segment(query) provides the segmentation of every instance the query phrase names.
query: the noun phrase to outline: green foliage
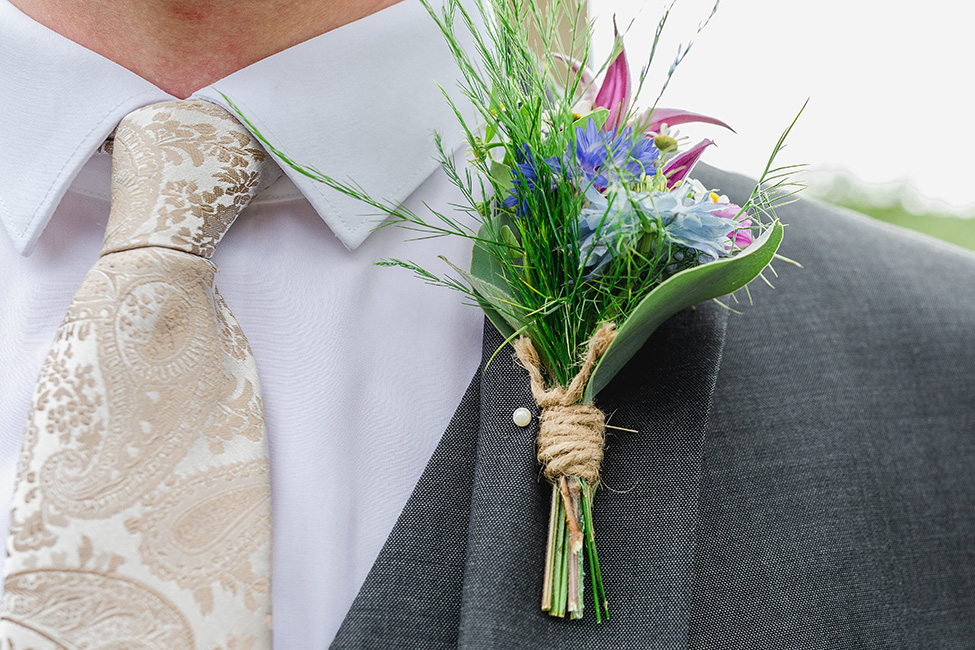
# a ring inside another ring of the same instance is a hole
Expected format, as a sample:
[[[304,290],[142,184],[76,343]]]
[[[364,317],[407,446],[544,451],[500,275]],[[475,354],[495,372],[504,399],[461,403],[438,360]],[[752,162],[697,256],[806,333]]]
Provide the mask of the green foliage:
[[[883,221],[899,226],[909,228],[975,251],[975,219],[935,214],[914,214],[900,206],[884,207],[865,202],[846,201],[837,205],[849,208]]]
[[[656,328],[673,315],[686,308],[736,291],[747,284],[764,270],[772,260],[782,239],[783,232],[782,225],[776,221],[744,252],[734,257],[687,269],[667,279],[646,296],[632,311],[618,329],[618,334],[600,361],[588,384],[585,401],[591,404],[594,397],[642,346]]]
[[[291,161],[248,124],[271,151],[300,172],[389,214],[391,224],[416,232],[418,237],[458,236],[473,240],[474,250],[470,273],[450,264],[457,276],[440,276],[409,261],[389,260],[384,263],[408,268],[424,281],[461,291],[483,307],[489,319],[508,337],[523,333],[533,340],[551,382],[564,386],[574,377],[591,335],[604,323],[615,322],[624,335],[600,375],[599,387],[623,363],[622,350],[633,351],[629,341],[646,338],[679,304],[683,307],[739,289],[761,272],[752,255],[730,266],[750,272],[732,274],[738,281],[716,285],[721,291],[701,290],[699,284],[665,280],[696,262],[697,252],[668,242],[660,215],[638,210],[640,239],[617,241],[610,261],[594,279],[580,241],[578,216],[588,200],[569,169],[553,170],[542,160],[561,157],[573,143],[581,118],[576,112],[582,75],[567,68],[556,54],[582,49],[584,60],[589,54],[589,30],[574,30],[571,43],[560,43],[556,27],[560,16],[567,14],[578,25],[581,5],[561,0],[551,0],[543,13],[533,0],[494,0],[489,11],[480,0],[473,0],[481,17],[472,16],[458,0],[447,0],[439,11],[426,7],[440,28],[461,72],[460,94],[474,106],[479,124],[468,123],[448,92],[444,91],[467,137],[473,158],[460,170],[438,137],[436,141],[442,170],[465,198],[457,208],[480,223],[473,227],[456,213],[432,212],[422,217],[403,207],[371,197],[360,188]],[[761,181],[745,206],[756,235],[775,223],[774,205],[792,193],[789,168],[772,168],[772,162],[783,144],[788,128],[775,148]],[[595,234],[598,240],[611,225],[612,213],[637,202],[628,192],[667,188],[658,168],[658,176],[616,193]],[[537,178],[529,179],[516,165],[525,148],[535,157]],[[527,21],[537,25],[543,54],[539,57],[528,39]],[[515,186],[520,216],[502,203]],[[601,124],[609,111],[594,106],[587,116]],[[652,305],[666,305],[664,318],[646,318]],[[648,296],[666,284],[666,299],[647,301]],[[694,276],[709,279],[727,264]],[[656,48],[656,39],[649,60],[639,78],[641,85]],[[686,53],[684,49],[671,66],[667,79]],[[474,53],[466,52],[461,42],[474,42]],[[667,18],[666,13],[658,26],[658,38]]]
[[[908,228],[975,251],[975,213],[972,209],[964,210],[954,210],[925,198],[908,183],[873,184],[861,181],[848,172],[823,172],[810,175],[809,193],[814,197],[829,204],[850,209],[883,221],[899,226]]]
[[[531,338],[554,384],[567,385],[577,371],[578,363],[592,333],[605,322],[617,322],[627,333],[637,326],[623,327],[629,317],[663,281],[685,250],[665,243],[658,215],[642,215],[644,236],[638,244],[618,252],[597,280],[588,276],[580,245],[577,216],[587,202],[575,179],[548,168],[541,159],[561,156],[574,141],[575,130],[590,117],[602,124],[609,112],[598,108],[583,117],[573,113],[582,76],[568,72],[554,54],[571,51],[578,45],[588,55],[589,33],[575,31],[572,43],[559,43],[556,28],[560,15],[579,10],[577,6],[557,0],[548,3],[546,14],[530,1],[492,3],[496,18],[478,29],[476,20],[458,2],[448,1],[439,13],[427,6],[440,27],[463,75],[461,94],[473,104],[485,126],[480,130],[464,123],[474,157],[471,163],[479,180],[459,176],[446,155],[440,161],[477,210],[482,225],[477,233],[470,273],[454,269],[469,285],[488,317],[507,338],[522,333]],[[771,160],[762,186],[757,187],[748,206],[757,231],[774,222],[773,204],[786,196],[788,170],[771,168]],[[535,192],[516,165],[520,146],[530,150],[536,162]],[[514,177],[523,216],[518,219],[497,200],[477,201],[475,195],[505,197],[510,193]],[[701,300],[739,289],[762,270],[751,268],[752,257],[740,264],[755,272],[735,286],[722,285],[722,292],[689,292]],[[475,61],[460,46],[459,28],[469,31],[477,47]],[[535,22],[541,38],[541,58],[529,42],[525,22]],[[654,47],[639,80],[641,85],[653,56]],[[685,54],[685,49],[671,66],[667,79]],[[671,297],[667,304],[696,304]],[[630,200],[625,194],[616,196],[618,202]],[[657,30],[662,30],[667,18],[665,13]]]

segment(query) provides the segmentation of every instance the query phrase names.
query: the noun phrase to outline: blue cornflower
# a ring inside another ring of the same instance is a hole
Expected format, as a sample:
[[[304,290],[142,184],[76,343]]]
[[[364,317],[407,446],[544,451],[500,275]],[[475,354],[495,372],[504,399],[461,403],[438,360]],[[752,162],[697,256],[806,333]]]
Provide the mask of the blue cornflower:
[[[517,216],[521,217],[526,216],[527,209],[524,201],[518,199],[519,190],[529,193],[535,191],[540,179],[540,169],[530,149],[526,143],[519,148],[515,150],[516,164],[512,180],[512,185],[502,204],[509,208],[517,207]],[[542,161],[552,170],[550,173],[553,177],[559,173],[560,168],[555,158],[550,158]],[[554,177],[550,183],[554,188]]]
[[[659,160],[660,153],[651,140],[641,137],[634,141],[631,130],[626,128],[618,132],[607,132],[598,128],[594,120],[590,119],[585,129],[577,127],[575,144],[570,146],[566,154],[565,164],[575,171],[576,175],[600,189],[605,189],[611,182],[633,178],[638,179],[644,174],[651,176],[655,173]],[[621,179],[621,174],[630,177]]]
[[[591,118],[585,128],[577,127],[575,142],[571,144],[562,158],[552,157],[541,160],[542,169],[526,143],[515,150],[516,163],[513,172],[512,185],[502,203],[507,207],[516,208],[517,216],[522,217],[527,213],[525,202],[518,199],[519,195],[536,191],[543,175],[550,179],[550,185],[553,189],[557,181],[566,176],[573,178],[581,188],[593,187],[603,192],[612,183],[624,182],[655,174],[661,153],[648,138],[633,139],[631,129],[624,129],[619,132],[608,132],[601,130]]]

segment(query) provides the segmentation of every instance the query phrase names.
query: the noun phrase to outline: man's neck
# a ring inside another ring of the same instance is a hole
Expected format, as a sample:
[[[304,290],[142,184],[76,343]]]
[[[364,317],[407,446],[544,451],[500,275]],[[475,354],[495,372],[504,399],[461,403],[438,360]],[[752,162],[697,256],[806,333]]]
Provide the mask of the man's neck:
[[[185,98],[197,90],[259,60],[396,3],[401,0],[10,0],[23,13],[67,38],[116,62],[176,97]]]

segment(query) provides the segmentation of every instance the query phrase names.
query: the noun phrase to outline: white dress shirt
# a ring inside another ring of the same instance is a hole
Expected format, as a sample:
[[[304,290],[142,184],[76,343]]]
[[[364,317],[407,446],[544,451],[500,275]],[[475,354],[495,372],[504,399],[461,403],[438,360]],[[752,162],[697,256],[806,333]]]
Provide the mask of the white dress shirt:
[[[458,294],[421,283],[407,271],[373,266],[381,258],[406,258],[442,271],[441,253],[462,267],[469,263],[469,244],[452,237],[406,243],[409,233],[392,227],[373,232],[376,211],[284,168],[290,178],[283,178],[243,213],[214,254],[218,286],[248,336],[261,374],[271,455],[274,541],[273,613],[275,647],[286,650],[321,649],[331,641],[477,368],[483,316]],[[0,231],[0,330],[0,535],[5,538],[17,459],[35,381],[57,328],[80,281],[98,256],[109,210],[110,156],[93,153],[128,111],[172,97],[138,76],[49,30],[0,0]],[[193,95],[222,104],[221,92],[229,96],[267,137],[292,158],[423,213],[425,203],[445,211],[461,197],[438,170],[432,136],[435,128],[463,158],[462,136],[435,82],[452,90],[457,73],[436,26],[419,3],[410,0],[265,59]]]

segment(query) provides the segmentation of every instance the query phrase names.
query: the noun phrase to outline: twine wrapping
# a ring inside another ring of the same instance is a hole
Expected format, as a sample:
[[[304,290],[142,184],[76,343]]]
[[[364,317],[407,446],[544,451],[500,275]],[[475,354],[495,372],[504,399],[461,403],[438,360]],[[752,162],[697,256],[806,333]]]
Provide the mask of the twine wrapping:
[[[604,414],[596,407],[579,403],[583,396],[591,373],[617,334],[615,324],[609,323],[602,326],[590,339],[588,352],[578,373],[567,388],[557,387],[546,389],[539,357],[529,338],[522,336],[513,343],[516,357],[529,374],[531,392],[540,410],[537,444],[537,458],[547,479],[554,482],[560,476],[576,476],[594,485],[598,480],[605,440]]]

